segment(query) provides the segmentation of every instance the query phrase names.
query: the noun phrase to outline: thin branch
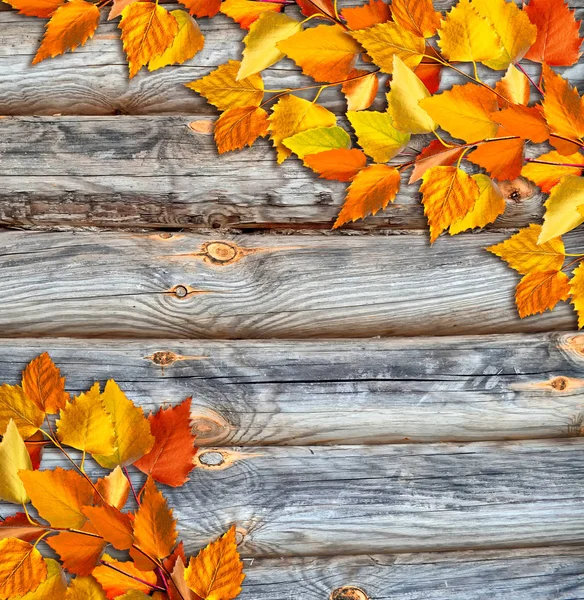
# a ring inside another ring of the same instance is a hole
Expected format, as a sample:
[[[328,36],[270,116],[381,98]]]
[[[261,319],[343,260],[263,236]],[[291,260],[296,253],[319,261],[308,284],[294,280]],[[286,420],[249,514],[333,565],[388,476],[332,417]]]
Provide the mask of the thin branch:
[[[167,592],[165,588],[149,582],[126,572],[112,564],[104,560],[100,560],[101,564],[140,583],[141,583],[156,591]]]

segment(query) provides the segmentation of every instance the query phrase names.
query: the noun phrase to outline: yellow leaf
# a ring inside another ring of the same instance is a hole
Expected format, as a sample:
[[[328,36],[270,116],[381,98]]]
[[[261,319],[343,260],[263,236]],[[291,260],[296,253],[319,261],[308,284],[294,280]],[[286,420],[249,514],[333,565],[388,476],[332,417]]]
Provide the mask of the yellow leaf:
[[[22,382],[22,387],[25,393],[37,406],[41,410],[49,414],[57,413],[69,401],[69,394],[65,392],[65,378],[60,376],[60,372],[53,362],[49,355],[45,352],[36,358],[28,364],[23,373]]]
[[[47,570],[47,578],[34,590],[18,598],[18,600],[60,600],[65,596],[67,588],[67,581],[60,564],[55,559],[45,558]],[[83,600],[90,600],[88,597]]]
[[[454,85],[452,89],[421,100],[419,104],[439,126],[449,132],[452,136],[462,139],[466,142],[470,143],[496,136],[499,127],[497,123],[492,120],[491,113],[497,110],[497,103],[496,96],[490,91],[483,87],[470,83],[465,85]]]
[[[568,82],[544,63],[542,70],[545,94],[542,103],[545,118],[552,131],[562,136],[572,139],[581,138],[584,134],[584,99],[579,96],[577,88],[571,86]]]
[[[296,63],[301,68],[303,73],[318,81],[332,82],[341,81],[348,77],[361,50],[360,46],[340,25],[321,25],[301,31],[284,40],[277,43],[277,47]]]
[[[359,144],[365,153],[379,163],[385,163],[401,151],[409,143],[410,135],[397,130],[394,126],[391,117],[388,113],[384,113],[373,111],[348,111],[347,116],[357,136]]]
[[[97,566],[94,570],[92,574],[104,590],[108,599],[116,598],[121,595],[129,591],[134,590],[141,591],[148,594],[151,590],[151,585],[146,584],[156,584],[157,576],[154,572],[141,571],[136,568],[132,562],[126,561],[118,561],[104,553],[103,562],[108,563]],[[113,569],[106,565],[114,566],[117,570]]]
[[[10,420],[0,445],[0,499],[17,504],[23,504],[28,503],[29,499],[21,479],[18,474],[19,470],[32,470],[32,465],[30,457],[25,444],[13,420]]]
[[[232,527],[226,534],[200,551],[196,557],[191,557],[189,565],[185,571],[185,579],[190,589],[205,600],[232,600],[238,596],[241,590],[241,584],[244,578],[242,561],[239,557],[235,540],[235,527]]]
[[[147,554],[152,557],[161,559],[167,557],[175,546],[177,536],[176,527],[176,522],[173,518],[173,514],[161,492],[157,488],[152,478],[148,478],[141,499],[141,503],[134,520],[134,536],[136,544]]]
[[[224,112],[215,123],[214,128],[215,141],[220,154],[229,151],[240,149],[247,145],[251,146],[258,137],[267,135],[269,123],[267,113],[264,109],[254,106],[229,109]]]
[[[269,67],[284,57],[284,53],[277,47],[277,43],[288,38],[301,30],[301,23],[285,14],[274,12],[265,12],[250,26],[249,32],[243,40],[245,46],[241,63],[236,79],[244,79]]]
[[[279,3],[265,2],[259,2],[252,0],[224,0],[220,5],[221,12],[231,18],[239,24],[241,28],[247,29],[263,14],[270,12],[279,12],[283,6]]]
[[[29,593],[35,590],[47,579],[48,571],[46,563],[38,550],[27,542],[13,538],[8,538],[0,541],[0,555],[2,559],[0,563],[0,599],[4,600]]]
[[[44,59],[62,54],[68,50],[72,50],[85,44],[94,34],[99,24],[100,12],[96,5],[82,0],[70,0],[58,8],[52,15],[46,26],[46,31],[37,53],[31,63],[36,64]]]
[[[111,418],[105,410],[102,403],[99,383],[95,383],[89,391],[81,394],[63,408],[60,413],[60,419],[56,421],[58,439],[64,444],[80,450],[94,454],[112,454],[115,449],[115,443],[113,424]]]
[[[71,583],[66,593],[65,600],[106,600],[106,595],[99,583],[91,576],[77,576]]]
[[[580,263],[578,267],[574,270],[572,278],[570,282],[570,292],[572,297],[571,301],[578,315],[578,327],[580,328],[584,327],[584,264]]]
[[[517,62],[523,58],[536,39],[537,35],[537,28],[529,19],[528,15],[513,2],[506,2],[506,0],[472,0],[472,5],[480,15],[488,20],[494,27],[503,48],[501,55],[490,60],[482,60],[488,67],[498,70],[507,69],[511,63]]]
[[[285,95],[277,102],[269,119],[270,123],[270,135],[277,152],[277,162],[281,164],[292,152],[281,142],[295,134],[312,128],[334,126],[336,122],[336,117],[332,112],[321,106],[293,95]]]
[[[399,56],[394,55],[393,77],[390,91],[387,95],[388,105],[388,111],[396,128],[403,132],[420,134],[433,131],[436,127],[435,123],[425,110],[419,106],[418,101],[431,96],[427,88],[412,70],[403,63]]]
[[[86,518],[82,511],[82,507],[93,504],[94,489],[85,478],[75,471],[56,468],[55,470],[35,471],[20,471],[19,475],[23,482],[27,493],[40,516],[49,522],[53,527],[74,528],[80,528],[86,522]]]
[[[415,68],[421,61],[425,51],[425,39],[413,33],[393,22],[380,23],[368,29],[350,32],[352,36],[363,46],[376,65],[384,72],[391,73],[393,69],[393,56],[397,54],[408,67]]]
[[[542,313],[546,310],[551,309],[561,300],[567,300],[570,292],[570,288],[568,276],[564,273],[558,271],[550,270],[548,271],[533,271],[524,276],[521,280],[516,289],[515,299],[518,311],[521,318],[538,313]]]
[[[373,215],[385,208],[389,203],[394,201],[400,186],[400,176],[398,170],[387,165],[370,165],[357,173],[347,191],[347,196],[338,217],[333,226],[333,230],[350,221],[362,219],[368,215]]]
[[[556,184],[566,175],[581,175],[584,168],[584,155],[578,152],[568,156],[562,155],[556,151],[552,151],[537,157],[536,161],[541,161],[548,164],[543,164],[535,162],[528,163],[522,168],[521,175],[534,182],[544,192],[549,193]],[[565,166],[565,164],[580,164],[582,167],[570,166]]]
[[[430,230],[430,239],[432,244],[443,230],[462,218],[473,208],[479,196],[479,188],[476,181],[459,168],[452,166],[436,166],[425,172],[423,176],[423,182],[420,188],[424,212],[428,219]]]
[[[345,96],[347,101],[347,110],[352,111],[359,111],[369,108],[375,99],[378,89],[379,81],[376,73],[362,70],[353,70],[349,75],[346,82],[341,87],[342,92]]]
[[[350,148],[351,142],[349,135],[341,128],[337,126],[331,127],[323,127],[306,130],[295,135],[283,140],[283,144],[295,153],[300,158],[304,158],[306,155],[315,154],[333,149]]]
[[[204,38],[196,21],[186,12],[182,10],[175,10],[170,13],[175,19],[178,25],[178,32],[170,46],[160,55],[150,60],[148,64],[148,70],[153,71],[172,64],[181,64],[195,56],[204,47]]]
[[[304,165],[310,168],[322,178],[331,180],[346,181],[350,181],[362,169],[366,166],[366,156],[360,149],[336,149],[305,156],[304,161]]]
[[[148,595],[141,591],[136,590],[132,590],[122,595],[117,597],[116,600],[152,600],[152,596]],[[164,596],[165,599],[168,596]]]
[[[124,466],[132,463],[139,459],[151,449],[154,443],[154,438],[151,434],[149,424],[141,408],[135,406],[125,395],[114,380],[109,380],[106,384],[102,397],[103,406],[113,422],[115,450],[111,455],[102,455],[94,454],[93,458],[103,467],[111,469],[119,465]]]
[[[238,107],[259,106],[263,98],[264,92],[264,85],[261,77],[257,73],[237,81],[237,78],[241,63],[237,61],[229,61],[199,80],[184,85],[195,91],[206,98],[208,102],[222,111]]]
[[[178,31],[178,24],[174,16],[156,2],[134,2],[122,10],[122,16],[119,26],[121,30],[121,37],[128,61],[130,78],[134,77],[143,66],[147,65],[150,61],[164,53],[173,43]]]
[[[545,203],[546,210],[542,230],[538,242],[541,244],[555,237],[561,236],[584,222],[584,216],[578,210],[578,206],[584,204],[584,178],[572,175],[568,175],[563,178],[551,191],[550,195]]]
[[[26,439],[33,435],[42,425],[45,415],[25,394],[23,390],[20,386],[12,386],[5,384],[0,386],[0,433],[4,433],[9,421],[13,419],[22,437]]]
[[[479,190],[479,196],[472,209],[461,219],[455,222],[450,226],[449,231],[450,235],[454,235],[462,232],[468,229],[481,228],[490,223],[494,222],[498,216],[504,213],[506,207],[506,203],[501,192],[496,184],[487,175],[481,174],[476,174],[471,177],[477,183]]]
[[[20,14],[42,18],[49,18],[54,13],[57,8],[63,4],[66,0],[2,0],[16,10],[18,10]]]
[[[451,61],[472,62],[482,62],[499,58],[503,51],[500,39],[495,30],[493,24],[483,17],[479,15],[469,0],[461,0],[448,12],[439,30],[439,39],[438,43],[445,57]]]
[[[127,500],[130,489],[129,483],[122,470],[118,465],[109,475],[97,480],[96,487],[106,503],[119,509],[123,508]]]
[[[505,74],[495,85],[495,90],[512,104],[527,105],[530,97],[530,84],[528,78],[518,68],[510,64]]]
[[[441,21],[441,14],[434,9],[432,0],[393,0],[391,7],[391,11],[394,21],[400,26],[419,36],[427,37],[431,37],[435,35]]]

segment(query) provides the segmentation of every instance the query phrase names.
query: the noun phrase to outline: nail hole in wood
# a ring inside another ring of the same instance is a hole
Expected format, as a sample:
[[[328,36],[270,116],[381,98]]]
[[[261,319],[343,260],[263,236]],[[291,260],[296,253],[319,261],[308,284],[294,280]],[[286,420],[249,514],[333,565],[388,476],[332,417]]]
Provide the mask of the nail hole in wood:
[[[225,460],[224,456],[220,452],[214,451],[209,451],[203,453],[199,455],[199,461],[203,464],[207,466],[219,466],[223,464]]]
[[[179,298],[184,298],[188,295],[188,291],[186,287],[182,285],[179,285],[174,288],[174,294]]]
[[[344,586],[333,591],[330,596],[328,600],[369,600],[367,594],[361,589],[356,587],[350,586]]]

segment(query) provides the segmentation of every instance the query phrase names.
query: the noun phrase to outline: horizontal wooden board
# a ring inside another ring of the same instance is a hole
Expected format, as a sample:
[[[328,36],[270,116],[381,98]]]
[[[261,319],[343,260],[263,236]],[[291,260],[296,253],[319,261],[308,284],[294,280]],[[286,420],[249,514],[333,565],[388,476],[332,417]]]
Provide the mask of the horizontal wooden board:
[[[584,564],[584,552],[581,547],[551,547],[544,548],[507,551],[403,554],[350,557],[253,559],[244,560],[246,576],[240,600],[277,600],[288,599],[317,600],[463,600],[580,600],[584,598],[584,582],[582,576]],[[355,588],[364,594],[359,595]]]
[[[287,228],[317,227],[330,230],[344,200],[346,184],[320,179],[294,158],[278,166],[269,140],[260,140],[250,149],[218,156],[212,134],[203,126],[210,122],[197,116],[167,116],[163,117],[26,117],[0,119],[0,155],[3,167],[0,176],[0,225],[146,227],[184,228],[225,227],[241,229],[274,227]],[[417,185],[407,185],[408,171],[397,200],[386,210],[348,227],[353,228],[389,227],[397,229],[427,229]],[[541,220],[543,196],[533,185],[521,180],[503,187],[508,209],[494,224],[495,228],[519,227]],[[198,132],[189,128],[188,124],[197,121]]]
[[[528,547],[581,543],[584,533],[584,474],[581,460],[584,438],[555,440],[363,446],[337,446],[205,448],[198,451],[197,466],[184,486],[167,491],[187,549],[192,552],[235,523],[242,539],[239,550],[246,557],[334,555]],[[66,464],[57,450],[45,453],[44,468]],[[88,472],[96,476],[100,471],[87,466]],[[143,475],[136,473],[136,483],[143,483]]]
[[[25,365],[41,352],[48,351],[67,378],[67,390],[76,394],[88,388],[94,382],[114,378],[131,398],[149,412],[167,403],[175,404],[192,395],[192,421],[199,445],[285,445],[460,441],[561,437],[581,434],[584,414],[584,334],[532,334],[526,335],[345,341],[220,341],[27,339],[19,340],[0,339],[0,382],[16,384]]]
[[[0,233],[0,303],[0,330],[5,337],[69,336],[76,337],[205,338],[283,338],[442,335],[565,330],[575,328],[575,317],[570,305],[558,306],[553,312],[522,320],[518,319],[512,294],[519,277],[502,262],[482,248],[502,240],[505,235],[488,233],[440,239],[431,247],[425,235],[368,236],[203,236],[191,234],[157,234],[42,232],[5,231]]]

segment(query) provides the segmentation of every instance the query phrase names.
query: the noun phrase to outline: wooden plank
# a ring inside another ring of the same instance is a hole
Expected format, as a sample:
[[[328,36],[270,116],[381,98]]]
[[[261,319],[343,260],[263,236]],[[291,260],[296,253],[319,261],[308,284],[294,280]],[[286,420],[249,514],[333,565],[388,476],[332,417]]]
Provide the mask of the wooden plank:
[[[551,547],[545,548],[505,551],[379,555],[351,557],[252,559],[243,560],[247,574],[240,600],[276,600],[301,598],[307,600],[392,600],[396,599],[419,600],[580,600],[584,598],[584,581],[582,577],[584,562],[584,552],[581,547]],[[341,595],[342,588],[356,588],[362,590],[365,596]]]
[[[584,334],[535,334],[523,335],[440,338],[405,338],[359,341],[235,341],[231,342],[151,340],[0,339],[0,382],[18,383],[23,366],[43,351],[48,351],[67,377],[67,389],[76,395],[97,380],[103,383],[110,377],[118,381],[126,393],[147,411],[154,411],[166,402],[177,403],[186,397],[193,396],[192,423],[199,445],[248,445],[369,444],[404,442],[468,441],[556,437],[578,435],[582,430],[584,403],[583,354]]]
[[[0,235],[0,276],[2,280],[0,329],[6,337],[68,336],[75,337],[208,338],[274,338],[403,336],[527,332],[575,329],[575,317],[570,305],[558,306],[553,312],[521,321],[513,304],[513,289],[519,279],[503,262],[482,249],[506,236],[492,233],[458,236],[429,245],[426,235],[376,236],[263,236],[207,237],[190,234],[157,234],[38,232],[3,231]],[[567,236],[569,248],[577,237]]]
[[[247,557],[335,555],[529,547],[581,543],[584,533],[584,482],[581,457],[584,446],[582,437],[558,440],[361,446],[336,446],[207,448],[199,451],[196,467],[185,486],[167,491],[187,549],[192,552],[232,524],[237,524],[242,540],[239,550]],[[66,464],[57,450],[45,453],[45,469]],[[136,483],[143,481],[143,474],[136,474]]]

